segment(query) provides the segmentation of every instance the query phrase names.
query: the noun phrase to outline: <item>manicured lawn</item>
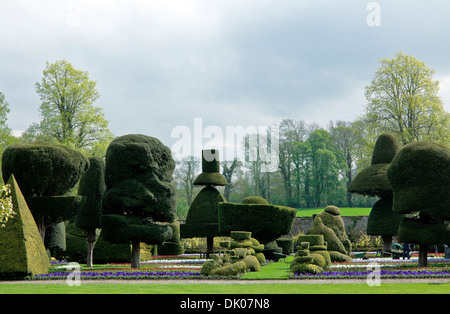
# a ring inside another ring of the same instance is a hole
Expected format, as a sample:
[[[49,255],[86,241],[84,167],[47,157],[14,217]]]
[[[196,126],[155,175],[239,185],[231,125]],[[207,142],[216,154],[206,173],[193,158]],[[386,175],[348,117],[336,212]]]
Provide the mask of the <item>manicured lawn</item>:
[[[424,294],[446,294],[450,293],[450,283],[440,284],[415,283],[383,284],[379,286],[370,286],[366,284],[303,284],[300,280],[298,284],[196,284],[182,283],[184,284],[82,284],[79,286],[70,286],[63,284],[0,284],[0,294],[115,294],[337,294],[409,294],[413,293]]]
[[[370,214],[371,208],[340,208],[341,212],[341,216],[367,216]],[[309,208],[305,209],[298,209],[297,213],[297,217],[312,217],[312,215],[317,214],[323,211],[325,209],[323,208]]]

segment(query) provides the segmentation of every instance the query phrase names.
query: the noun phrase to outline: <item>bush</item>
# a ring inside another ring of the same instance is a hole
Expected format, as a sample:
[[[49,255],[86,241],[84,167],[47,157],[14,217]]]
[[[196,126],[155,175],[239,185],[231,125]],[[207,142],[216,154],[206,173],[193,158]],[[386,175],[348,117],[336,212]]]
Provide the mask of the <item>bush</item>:
[[[3,153],[2,158],[2,173],[4,182],[7,182],[13,172],[17,181],[24,196],[51,196],[62,195],[68,192],[77,183],[88,167],[88,160],[79,152],[67,146],[43,142],[37,142],[30,144],[17,144],[7,147]]]
[[[246,263],[247,267],[247,270],[252,271],[260,271],[261,265],[260,267],[260,263],[256,257],[252,255],[248,255],[242,260]]]
[[[214,260],[209,260],[204,263],[203,263],[201,271],[201,275],[205,276],[209,276],[213,270],[221,266]]]
[[[242,200],[242,204],[256,204],[265,205],[269,204],[268,201],[261,197],[257,196],[248,196]]]
[[[213,276],[235,276],[246,273],[245,272],[247,267],[247,265],[245,262],[241,260],[229,265],[225,266],[218,267],[211,270],[210,275]]]
[[[240,230],[250,231],[253,237],[264,244],[273,241],[281,236],[289,233],[292,227],[297,210],[293,208],[283,206],[250,204],[223,203],[219,203],[219,230],[224,234],[230,234],[231,231]]]

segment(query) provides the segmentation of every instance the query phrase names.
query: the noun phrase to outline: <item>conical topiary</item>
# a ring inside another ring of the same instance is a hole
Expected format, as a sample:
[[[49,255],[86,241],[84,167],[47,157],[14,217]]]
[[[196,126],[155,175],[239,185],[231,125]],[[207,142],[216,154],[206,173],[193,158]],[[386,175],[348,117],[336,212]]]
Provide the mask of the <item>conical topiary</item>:
[[[0,229],[0,277],[9,279],[48,273],[50,266],[50,260],[39,232],[33,217],[17,183],[13,174],[7,182],[11,187],[11,194],[14,213],[14,217],[9,219],[5,226]]]

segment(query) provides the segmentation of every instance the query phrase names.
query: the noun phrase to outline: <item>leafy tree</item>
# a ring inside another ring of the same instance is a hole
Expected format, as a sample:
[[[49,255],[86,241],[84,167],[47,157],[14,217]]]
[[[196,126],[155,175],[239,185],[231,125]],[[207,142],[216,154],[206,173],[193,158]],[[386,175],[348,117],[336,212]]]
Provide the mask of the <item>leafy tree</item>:
[[[430,140],[448,144],[450,139],[450,116],[443,108],[442,101],[438,95],[439,87],[439,81],[433,79],[434,71],[426,66],[424,62],[400,52],[392,59],[385,58],[380,61],[381,65],[376,72],[370,85],[366,87],[365,94],[367,101],[366,112],[363,118],[368,128],[372,127],[372,133],[379,134],[384,132],[394,134],[402,145],[421,140]]]
[[[36,82],[36,92],[40,98],[41,102],[39,110],[42,119],[39,124],[33,123],[22,137],[27,141],[38,139],[64,144],[79,149],[87,150],[95,154],[101,154],[101,151],[106,149],[106,144],[112,140],[113,136],[108,127],[108,122],[104,117],[102,108],[92,105],[100,96],[96,87],[96,82],[89,79],[88,72],[75,69],[67,60],[60,60],[51,64],[47,61],[41,82]]]
[[[0,94],[0,154],[2,154],[6,147],[12,144],[18,143],[18,139],[12,135],[12,132],[7,123],[7,116],[10,111],[9,104],[6,100],[5,96],[1,91]]]
[[[227,201],[229,198],[232,190],[235,186],[235,184],[233,181],[233,177],[240,168],[242,166],[242,162],[238,161],[238,159],[234,159],[233,161],[225,161],[221,163],[222,167],[222,174],[228,182],[228,185],[225,186],[224,191],[224,197]]]
[[[179,183],[185,197],[188,207],[190,207],[193,201],[195,188],[194,183],[196,177],[200,169],[200,160],[193,157],[195,156],[191,156],[179,162],[177,162],[178,166],[175,172],[175,177]]]
[[[352,180],[352,172],[353,166],[356,160],[356,152],[357,142],[356,133],[352,122],[340,121],[335,122],[330,122],[330,132],[334,143],[339,150],[343,153],[347,167],[345,171],[347,190]],[[349,191],[347,194],[347,206],[352,207],[352,195]]]

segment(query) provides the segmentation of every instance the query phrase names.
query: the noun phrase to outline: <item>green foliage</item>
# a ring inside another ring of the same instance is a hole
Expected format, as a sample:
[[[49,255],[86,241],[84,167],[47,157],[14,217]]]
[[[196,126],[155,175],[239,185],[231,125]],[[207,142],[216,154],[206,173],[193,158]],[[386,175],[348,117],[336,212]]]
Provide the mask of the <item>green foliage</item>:
[[[77,148],[82,148],[100,154],[104,154],[105,144],[111,141],[113,136],[108,127],[108,122],[105,118],[101,108],[92,105],[100,96],[96,88],[96,82],[89,79],[88,73],[74,68],[67,60],[60,60],[51,64],[47,62],[41,82],[36,82],[36,91],[41,101],[39,111],[43,120],[38,124],[32,124],[23,136],[25,139],[53,141]]]
[[[163,222],[173,222],[176,216],[175,189],[171,182],[175,164],[171,156],[170,149],[161,143],[158,139],[143,135],[128,134],[117,138],[111,142],[106,153],[105,180],[107,188],[103,202],[102,231],[106,239],[114,243],[143,242],[155,245],[171,238],[173,234],[172,230],[169,226],[157,224],[156,221]]]
[[[403,147],[398,153],[392,162],[387,172],[388,177],[394,189],[394,203],[393,207],[394,211],[401,213],[409,213],[420,210],[420,214],[438,217],[444,219],[450,219],[450,200],[449,196],[450,184],[450,148],[428,141],[421,141],[412,143]]]
[[[106,187],[104,180],[104,176],[105,164],[103,159],[98,157],[89,157],[89,167],[85,174],[81,177],[78,190],[78,194],[86,197],[86,201],[85,206],[83,206],[77,216],[76,223],[79,228],[86,229],[93,229],[100,228],[101,224],[102,202]]]
[[[257,196],[249,196],[247,197],[246,197],[242,200],[242,204],[258,204],[265,205],[270,204],[264,198]]]
[[[7,182],[12,172],[21,186],[24,196],[49,196],[62,195],[66,193],[77,183],[88,167],[88,161],[82,154],[67,146],[42,142],[37,142],[30,144],[17,144],[9,146],[4,152],[2,156],[2,170],[3,180]]]
[[[4,227],[0,229],[0,246],[1,250],[0,259],[0,277],[5,278],[18,278],[30,275],[46,274],[50,266],[50,261],[47,254],[38,229],[31,213],[13,174],[7,183],[11,186],[11,193],[13,208],[15,213],[14,218],[8,220]]]
[[[367,226],[367,235],[383,235],[392,236],[397,235],[398,228],[403,215],[393,211],[392,209],[393,201],[392,197],[385,197],[376,202],[371,211],[368,219]]]
[[[375,134],[385,132],[394,134],[403,145],[420,140],[431,140],[448,143],[450,136],[450,115],[444,110],[442,102],[439,96],[439,81],[433,79],[434,71],[426,66],[424,62],[400,52],[391,59],[385,58],[380,61],[380,67],[376,72],[370,85],[366,87],[365,95],[367,100],[366,112],[364,118],[365,128],[372,128]]]
[[[221,233],[228,234],[232,231],[237,230],[251,231],[253,237],[264,244],[273,241],[281,236],[290,233],[297,210],[289,207],[272,205],[244,204],[228,203],[219,203],[219,229]]]

